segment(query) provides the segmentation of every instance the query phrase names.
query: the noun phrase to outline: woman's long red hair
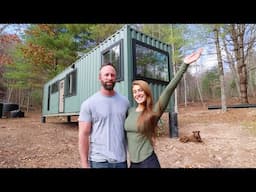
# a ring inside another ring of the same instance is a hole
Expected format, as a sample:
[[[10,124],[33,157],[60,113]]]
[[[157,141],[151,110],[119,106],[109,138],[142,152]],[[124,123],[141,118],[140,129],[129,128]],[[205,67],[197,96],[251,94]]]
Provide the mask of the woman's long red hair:
[[[146,96],[146,101],[142,104],[144,105],[144,109],[139,117],[137,122],[138,130],[140,133],[146,137],[153,143],[153,139],[156,137],[156,133],[157,123],[159,119],[157,113],[153,112],[153,108],[154,102],[152,93],[150,87],[148,83],[142,80],[135,80],[134,82],[133,80],[132,87],[137,84],[143,90]]]

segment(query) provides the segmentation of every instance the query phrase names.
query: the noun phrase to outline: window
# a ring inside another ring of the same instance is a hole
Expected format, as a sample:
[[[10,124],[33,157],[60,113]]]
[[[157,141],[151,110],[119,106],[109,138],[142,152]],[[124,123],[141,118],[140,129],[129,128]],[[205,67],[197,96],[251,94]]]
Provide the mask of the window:
[[[50,89],[51,89],[49,85],[48,87],[48,91],[47,104],[47,109],[49,112],[50,108]]]
[[[58,92],[58,87],[59,81],[54,82],[51,86],[51,94]]]
[[[111,63],[115,66],[117,71],[117,75],[116,80],[118,81],[122,81],[124,79],[123,74],[123,63],[122,44],[123,46],[122,40],[118,42],[102,52],[102,64],[107,63]]]
[[[146,79],[144,80],[152,81],[156,81],[160,83],[164,83],[169,82],[170,78],[169,67],[169,53],[159,49],[136,40],[133,40],[133,51],[134,71],[135,69],[134,74],[135,78]]]
[[[77,81],[77,70],[75,70],[73,71],[66,76],[66,84],[65,82],[66,88],[65,95],[67,96],[71,96],[76,95]]]

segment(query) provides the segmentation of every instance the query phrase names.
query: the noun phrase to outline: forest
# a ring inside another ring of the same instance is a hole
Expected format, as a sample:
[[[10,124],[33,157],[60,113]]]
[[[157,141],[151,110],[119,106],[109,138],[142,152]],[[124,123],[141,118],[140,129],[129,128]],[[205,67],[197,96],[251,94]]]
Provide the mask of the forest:
[[[255,49],[256,35],[256,24],[131,24],[135,29],[158,39],[171,45],[172,47],[172,56],[171,61],[174,74],[178,69],[184,56],[203,46],[204,51],[200,60],[189,68],[175,92],[175,106],[182,105],[186,106],[190,103],[201,102],[204,107],[208,101],[217,101],[221,106],[223,111],[226,111],[230,100],[236,100],[238,104],[250,104],[250,97],[255,97],[256,91],[256,53]],[[125,24],[0,24],[0,102],[12,103],[16,103],[28,112],[33,108],[40,109],[42,104],[42,90],[45,83],[92,49],[123,26]]]

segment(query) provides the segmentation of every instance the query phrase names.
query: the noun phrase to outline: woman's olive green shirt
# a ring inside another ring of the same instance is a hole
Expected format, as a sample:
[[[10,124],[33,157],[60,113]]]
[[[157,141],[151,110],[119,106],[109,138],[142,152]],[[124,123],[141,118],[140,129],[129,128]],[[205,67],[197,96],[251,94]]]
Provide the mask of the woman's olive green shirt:
[[[127,138],[129,157],[131,162],[136,163],[142,162],[144,160],[151,155],[153,151],[153,147],[150,142],[150,140],[143,136],[138,132],[137,124],[137,120],[141,112],[136,112],[136,108],[133,107],[128,110],[128,115],[125,121],[125,129]],[[159,113],[159,119],[165,110],[169,102],[171,96],[181,79],[183,75],[186,71],[189,65],[184,63],[174,77],[163,91],[160,96],[158,100],[154,106],[154,111]],[[158,107],[161,106],[161,109]]]

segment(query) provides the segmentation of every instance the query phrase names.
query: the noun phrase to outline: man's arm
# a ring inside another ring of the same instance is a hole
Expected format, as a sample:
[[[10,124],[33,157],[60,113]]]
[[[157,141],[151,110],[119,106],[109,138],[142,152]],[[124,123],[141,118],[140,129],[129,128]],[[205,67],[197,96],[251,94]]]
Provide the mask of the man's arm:
[[[79,151],[80,155],[81,163],[82,168],[88,168],[90,167],[88,163],[89,144],[89,140],[91,129],[91,123],[89,122],[85,122],[79,121],[79,144],[78,142],[79,147]]]

